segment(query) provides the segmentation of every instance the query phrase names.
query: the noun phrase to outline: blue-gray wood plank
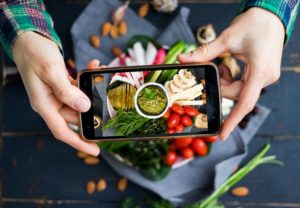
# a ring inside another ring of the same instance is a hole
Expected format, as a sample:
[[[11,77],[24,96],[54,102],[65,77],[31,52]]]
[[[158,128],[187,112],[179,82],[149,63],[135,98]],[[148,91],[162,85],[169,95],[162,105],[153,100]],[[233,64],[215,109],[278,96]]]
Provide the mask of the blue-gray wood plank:
[[[119,207],[122,199],[129,196],[133,197],[141,201],[155,196],[151,193],[131,183],[124,193],[117,192],[116,183],[119,178],[103,160],[99,166],[86,166],[75,154],[75,150],[54,140],[44,123],[37,114],[32,111],[24,89],[18,77],[9,78],[10,82],[0,89],[4,91],[4,95],[0,100],[0,117],[3,123],[0,136],[1,156],[1,195],[0,206],[5,208],[60,207],[72,208],[83,207],[106,207],[110,208]],[[259,102],[271,108],[272,112],[257,136],[249,145],[251,155],[267,142],[272,142],[272,150],[269,154],[275,154],[286,163],[284,167],[268,166],[259,167],[239,184],[248,186],[250,190],[250,195],[244,198],[237,198],[228,194],[220,199],[229,207],[300,207],[300,184],[299,180],[300,170],[298,165],[300,157],[298,153],[300,146],[298,122],[299,112],[297,108],[300,103],[298,92],[299,74],[289,71],[284,71],[279,83],[268,88],[267,93]],[[198,26],[209,23],[214,24],[217,32],[221,32],[230,22],[235,15],[238,5],[235,0],[229,1],[219,0],[227,3],[199,3],[190,0],[188,4],[181,4],[191,9],[189,24],[194,32]],[[56,29],[62,40],[66,57],[72,57],[72,46],[69,31],[72,24],[75,19],[90,1],[84,0],[63,1],[53,0],[46,0],[46,5],[54,20]],[[283,63],[284,68],[299,66],[299,60],[300,45],[297,44],[300,32],[300,23],[299,18],[296,22],[294,34],[284,52]],[[108,181],[108,188],[103,192],[88,196],[85,192],[85,183],[89,180],[96,180],[103,177]],[[146,18],[162,30],[172,19],[176,14],[166,15],[160,14],[152,10]],[[139,4],[132,4],[133,9],[138,8]],[[6,65],[12,64],[6,58]]]

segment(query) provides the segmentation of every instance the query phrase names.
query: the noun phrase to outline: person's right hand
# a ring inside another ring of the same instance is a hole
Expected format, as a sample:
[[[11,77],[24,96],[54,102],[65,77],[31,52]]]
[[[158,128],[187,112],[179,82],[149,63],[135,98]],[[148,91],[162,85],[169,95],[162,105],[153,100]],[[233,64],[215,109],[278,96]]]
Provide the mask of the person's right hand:
[[[96,156],[101,152],[97,144],[84,141],[80,136],[68,127],[67,123],[72,123],[79,126],[79,117],[78,112],[83,112],[88,111],[91,105],[90,101],[86,95],[77,87],[71,84],[75,81],[69,76],[65,67],[65,63],[57,45],[52,41],[34,32],[26,32],[19,36],[13,47],[13,55],[14,59],[23,81],[33,110],[40,114],[55,137],[60,140],[83,152]],[[89,67],[93,68],[97,67],[101,63],[97,60],[90,63]]]
[[[226,139],[229,135],[243,118],[247,114],[252,110],[259,97],[262,88],[265,87],[278,80],[280,73],[280,69],[282,53],[284,43],[285,31],[282,23],[278,17],[269,11],[259,8],[252,8],[237,17],[227,29],[215,40],[187,54],[183,54],[179,55],[178,59],[180,63],[203,62],[210,61],[225,52],[229,52],[237,58],[244,62],[245,66],[242,80],[233,80],[230,71],[223,64],[220,68],[221,78],[221,88],[222,96],[232,99],[237,99],[238,101],[231,113],[225,121],[222,127],[220,134],[221,139]]]

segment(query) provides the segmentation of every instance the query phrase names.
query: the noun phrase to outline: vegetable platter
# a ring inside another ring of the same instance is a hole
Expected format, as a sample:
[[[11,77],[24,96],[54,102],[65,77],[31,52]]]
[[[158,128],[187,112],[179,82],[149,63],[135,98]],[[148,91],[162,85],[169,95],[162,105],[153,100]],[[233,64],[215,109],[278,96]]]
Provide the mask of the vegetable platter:
[[[114,131],[114,135],[124,135],[129,136],[135,134],[152,135],[162,133],[169,133],[182,132],[189,128],[205,128],[207,124],[207,120],[205,112],[205,79],[197,84],[195,75],[186,69],[175,70],[132,72],[119,72],[112,75],[106,89],[107,98],[106,99],[108,114],[108,120],[102,121],[104,125],[97,127],[109,131]],[[173,168],[177,168],[187,163],[193,159],[204,157],[208,155],[211,144],[217,140],[217,137],[200,137],[198,138],[186,138],[169,140],[163,139],[144,141],[135,141],[103,142],[99,143],[100,148],[112,154],[117,159],[139,170],[142,175],[152,180],[160,180],[167,176]],[[170,47],[163,46],[147,36],[135,35],[128,42],[126,51],[111,62],[110,67],[123,66],[127,66],[169,64],[173,64],[177,62],[177,55],[194,50],[197,46],[188,44],[181,40],[177,41]],[[167,106],[164,100],[164,93],[172,98],[172,104]],[[151,108],[151,102],[161,102],[154,105],[162,104],[161,108]],[[233,101],[227,101],[226,112],[231,106]],[[95,123],[101,123],[98,118],[95,116]],[[143,94],[137,98],[133,97]]]

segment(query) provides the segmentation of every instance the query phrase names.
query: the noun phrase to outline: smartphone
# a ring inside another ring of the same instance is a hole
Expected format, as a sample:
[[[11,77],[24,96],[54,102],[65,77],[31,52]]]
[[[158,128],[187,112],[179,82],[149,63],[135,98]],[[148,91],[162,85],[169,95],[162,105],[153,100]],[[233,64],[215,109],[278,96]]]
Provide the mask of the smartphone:
[[[78,75],[79,87],[91,100],[92,106],[89,111],[80,114],[81,130],[81,134],[85,140],[92,141],[114,141],[144,139],[175,138],[205,136],[213,135],[217,134],[220,129],[221,121],[221,103],[219,77],[217,67],[211,62],[200,64],[180,64],[107,68],[95,71],[84,70]]]

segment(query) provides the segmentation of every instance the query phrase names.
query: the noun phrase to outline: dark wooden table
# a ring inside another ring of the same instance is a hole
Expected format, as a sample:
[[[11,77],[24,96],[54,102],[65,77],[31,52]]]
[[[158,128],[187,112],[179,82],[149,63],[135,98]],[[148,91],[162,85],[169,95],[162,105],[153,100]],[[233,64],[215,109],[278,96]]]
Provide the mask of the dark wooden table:
[[[119,207],[122,200],[129,196],[141,201],[156,196],[130,182],[126,192],[118,192],[117,183],[120,177],[103,161],[98,166],[88,166],[76,157],[76,151],[54,139],[40,117],[31,110],[24,88],[18,76],[7,76],[4,82],[0,73],[2,83],[0,91],[0,118],[1,178],[0,182],[1,186],[1,207],[9,208],[58,207],[68,208],[95,207]],[[266,143],[272,143],[270,154],[275,154],[285,163],[284,167],[271,166],[267,165],[258,168],[238,184],[248,186],[251,192],[247,197],[237,198],[228,194],[220,199],[229,207],[278,207],[282,208],[293,207],[300,207],[300,133],[299,122],[300,112],[299,108],[300,104],[299,88],[300,76],[297,72],[300,66],[300,47],[299,43],[300,29],[300,21],[297,20],[293,36],[285,50],[282,65],[282,74],[279,82],[269,87],[266,94],[258,101],[270,108],[272,112],[258,133],[249,146],[250,157]],[[180,6],[188,6],[191,10],[189,24],[194,31],[201,24],[213,23],[218,33],[223,30],[234,16],[238,6],[238,1],[233,0],[205,1],[187,0]],[[69,31],[72,23],[90,1],[84,0],[47,0],[46,5],[53,17],[57,31],[62,39],[66,57],[72,57],[72,49]],[[97,180],[101,178],[107,180],[108,186],[106,190],[92,195],[86,195],[85,185],[88,180]],[[159,28],[163,29],[176,14],[168,15],[159,14],[151,10],[147,18]],[[12,64],[9,60],[1,55],[1,66],[6,68]],[[142,1],[136,1],[130,6],[136,9]]]

